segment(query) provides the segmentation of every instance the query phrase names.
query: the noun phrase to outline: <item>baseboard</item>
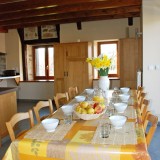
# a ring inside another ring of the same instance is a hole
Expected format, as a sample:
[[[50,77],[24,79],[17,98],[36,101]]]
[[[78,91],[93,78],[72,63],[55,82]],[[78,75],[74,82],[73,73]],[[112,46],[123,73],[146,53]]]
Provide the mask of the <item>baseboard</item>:
[[[29,99],[17,99],[17,102],[37,102],[41,100]]]

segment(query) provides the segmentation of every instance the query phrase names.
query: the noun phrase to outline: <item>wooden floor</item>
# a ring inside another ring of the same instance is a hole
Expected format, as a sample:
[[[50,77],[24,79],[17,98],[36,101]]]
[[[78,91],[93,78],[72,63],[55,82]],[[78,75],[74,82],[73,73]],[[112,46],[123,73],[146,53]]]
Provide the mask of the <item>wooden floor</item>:
[[[160,137],[160,125],[158,125],[157,129],[154,136],[149,148],[149,152],[151,156],[152,160],[160,160],[160,141],[159,143]],[[36,101],[30,101],[26,100],[28,101],[21,100],[23,101],[18,101],[18,112],[23,112],[27,111],[31,108],[33,108],[33,106],[38,102]],[[2,147],[0,149],[0,160],[1,160],[5,153],[11,142],[10,138],[8,137],[10,136],[6,136],[6,137],[2,139]],[[44,109],[41,114],[42,115],[44,115],[48,113],[48,110]],[[34,117],[35,123],[37,123],[36,119],[35,118],[35,114]],[[23,125],[20,127],[25,127],[28,125]],[[55,110],[55,105],[54,108]]]

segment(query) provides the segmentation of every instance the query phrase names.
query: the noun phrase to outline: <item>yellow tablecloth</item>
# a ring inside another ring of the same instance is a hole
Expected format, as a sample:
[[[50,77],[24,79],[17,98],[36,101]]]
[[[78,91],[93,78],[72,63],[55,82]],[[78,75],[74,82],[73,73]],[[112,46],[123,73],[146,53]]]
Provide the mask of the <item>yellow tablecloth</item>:
[[[53,140],[49,141],[23,138],[12,142],[5,155],[3,160],[65,160],[121,160],[151,160],[147,150],[145,138],[139,110],[137,108],[137,119],[129,119],[128,122],[135,122],[135,126],[137,138],[137,144],[118,145],[100,144],[92,144],[91,142],[97,127],[99,119],[90,121],[78,120],[77,121],[63,139],[63,140],[59,141]]]

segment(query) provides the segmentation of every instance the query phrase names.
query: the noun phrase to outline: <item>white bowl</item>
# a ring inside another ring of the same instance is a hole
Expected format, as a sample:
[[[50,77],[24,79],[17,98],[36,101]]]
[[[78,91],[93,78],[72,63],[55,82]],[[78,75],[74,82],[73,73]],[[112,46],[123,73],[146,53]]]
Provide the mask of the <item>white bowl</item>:
[[[117,111],[119,113],[123,113],[127,107],[127,104],[125,103],[116,103],[115,102],[114,107]]]
[[[57,126],[58,126],[59,120],[57,119],[52,118],[48,118],[43,120],[41,121],[43,122],[41,122],[43,126],[46,130],[48,132],[54,132]]]
[[[85,89],[85,92],[88,94],[93,94],[94,90],[95,89],[91,89],[87,88],[89,89]]]
[[[124,87],[120,88],[120,91],[124,94],[128,93],[130,90],[131,89],[127,87]]]
[[[125,123],[127,119],[127,117],[118,115],[112,115],[114,116],[110,116],[109,118],[111,122],[111,123],[115,129],[119,129],[122,128]]]
[[[75,96],[75,98],[77,102],[81,102],[85,100],[86,97],[84,96]]]
[[[88,107],[84,108],[83,106],[80,102],[79,104],[75,104],[73,112],[81,119],[86,120],[91,120],[96,119],[102,115],[106,112],[106,108],[107,108],[105,105],[103,109],[98,107],[96,108],[98,109],[94,109],[94,113],[91,114],[78,112],[76,108],[79,107],[82,109],[85,109]],[[99,105],[98,106],[101,104],[93,101],[84,101],[87,102],[87,106],[90,106],[91,104],[91,106],[95,104]],[[96,112],[95,114],[95,110],[100,111],[101,109],[101,112]]]
[[[122,102],[128,102],[128,101],[130,97],[130,95],[126,94],[120,94],[119,96]]]
[[[74,110],[74,112],[80,119],[87,120],[91,120],[99,118],[99,117],[105,113],[105,110],[102,112],[98,114],[81,114],[77,112]]]
[[[69,114],[73,112],[73,105],[68,105],[70,104],[66,105],[63,105],[61,108],[64,114]]]

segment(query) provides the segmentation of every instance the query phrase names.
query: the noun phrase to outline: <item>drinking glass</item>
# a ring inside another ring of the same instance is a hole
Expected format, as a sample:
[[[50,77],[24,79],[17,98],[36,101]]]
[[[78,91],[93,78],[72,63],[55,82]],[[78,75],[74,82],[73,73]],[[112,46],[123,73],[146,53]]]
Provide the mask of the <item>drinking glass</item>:
[[[72,113],[64,113],[64,123],[67,124],[71,124],[72,122]]]
[[[105,124],[101,124],[100,129],[100,137],[103,138],[108,138],[110,133],[111,127],[112,126],[108,123],[103,123]]]

